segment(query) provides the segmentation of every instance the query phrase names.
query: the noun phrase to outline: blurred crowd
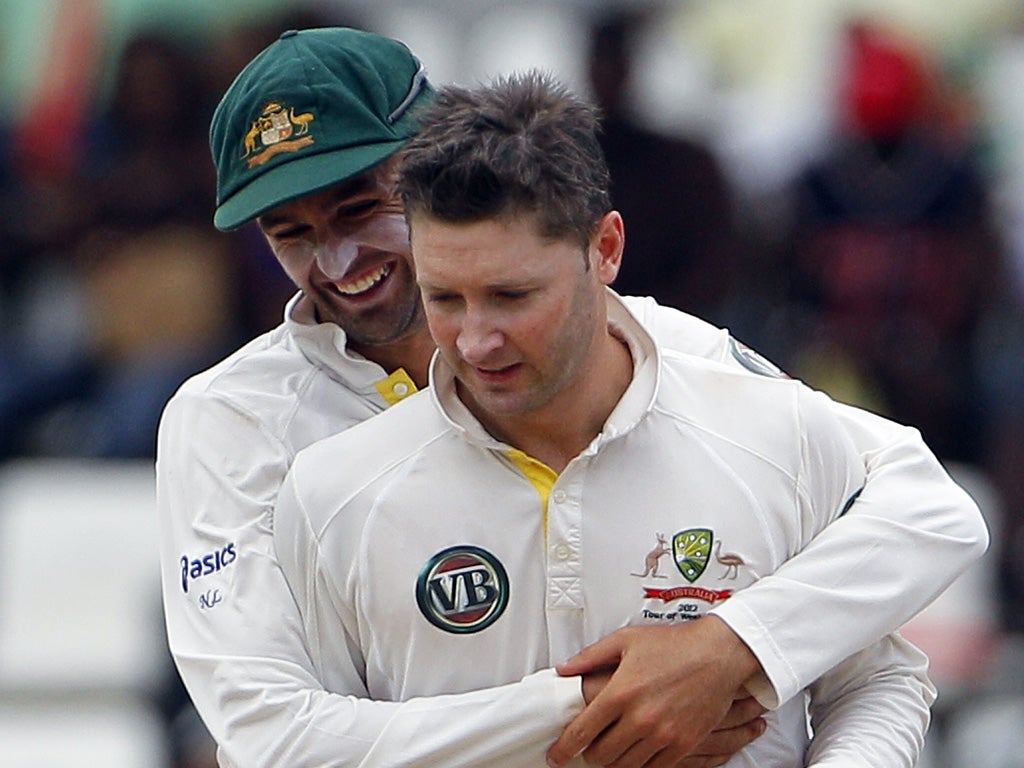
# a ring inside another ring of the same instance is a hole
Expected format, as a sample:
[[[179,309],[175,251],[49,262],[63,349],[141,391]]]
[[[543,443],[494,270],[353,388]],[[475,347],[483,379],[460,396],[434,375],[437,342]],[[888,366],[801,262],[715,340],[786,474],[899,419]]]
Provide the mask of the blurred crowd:
[[[919,428],[940,459],[976,468],[993,484],[1002,512],[994,548],[999,561],[999,631],[1024,633],[1024,375],[1020,238],[1005,200],[998,204],[991,145],[975,92],[945,72],[934,54],[890,30],[860,20],[843,27],[831,137],[772,203],[771,225],[738,194],[705,138],[659,134],[637,119],[628,90],[641,15],[596,19],[587,60],[590,90],[605,112],[604,143],[612,173],[614,203],[624,214],[629,239],[618,291],[649,295],[727,327],[790,373],[842,399]],[[206,141],[210,114],[234,73],[284,29],[339,22],[296,11],[267,22],[236,25],[210,39],[181,38],[168,28],[138,30],[121,50],[107,96],[89,101],[75,116],[62,109],[29,110],[0,132],[0,460],[29,456],[153,457],[156,426],[163,404],[182,380],[278,322],[291,287],[253,227],[226,236],[213,230],[214,175]],[[185,714],[176,722],[183,751],[195,726]]]

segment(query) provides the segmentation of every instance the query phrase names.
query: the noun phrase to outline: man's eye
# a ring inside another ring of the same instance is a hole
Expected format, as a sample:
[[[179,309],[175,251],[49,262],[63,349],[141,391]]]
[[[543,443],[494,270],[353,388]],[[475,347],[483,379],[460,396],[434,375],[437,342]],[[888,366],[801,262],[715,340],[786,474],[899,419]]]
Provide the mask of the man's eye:
[[[339,215],[344,218],[359,218],[365,216],[374,212],[378,205],[378,201],[374,199],[369,199],[352,203],[345,206],[339,210]]]
[[[451,293],[426,293],[424,296],[424,301],[430,304],[438,306],[453,306],[458,300],[458,295]]]
[[[268,232],[268,236],[274,240],[281,242],[293,242],[302,238],[308,228],[300,227],[288,227]]]

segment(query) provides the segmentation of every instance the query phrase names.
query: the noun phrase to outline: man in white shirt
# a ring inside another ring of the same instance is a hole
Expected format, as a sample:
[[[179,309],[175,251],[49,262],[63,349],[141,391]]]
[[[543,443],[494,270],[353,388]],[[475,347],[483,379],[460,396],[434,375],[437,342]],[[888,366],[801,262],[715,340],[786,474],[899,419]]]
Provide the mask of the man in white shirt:
[[[413,279],[401,203],[394,194],[393,155],[416,130],[409,111],[430,96],[420,65],[403,45],[366,33],[337,29],[287,33],[250,64],[226,93],[210,130],[219,181],[217,225],[230,230],[256,217],[283,267],[301,290],[286,310],[285,323],[184,385],[168,405],[160,429],[158,476],[165,605],[171,649],[190,694],[217,742],[222,765],[342,765],[352,714],[368,705],[327,684],[271,544],[279,485],[298,450],[363,421],[425,385],[432,348]],[[732,599],[742,620],[692,645],[692,667],[703,674],[698,707],[719,708],[736,696],[712,661],[732,638],[742,653],[751,648],[763,672],[747,683],[764,703],[773,707],[912,616],[984,550],[988,538],[976,507],[940,468],[915,431],[832,403],[861,456],[867,480],[858,502],[787,564],[789,578],[773,587],[791,597],[779,615],[780,602],[762,582]],[[752,358],[726,332],[647,300],[631,299],[628,308],[661,345],[724,362],[738,370]],[[818,622],[796,606],[833,571],[837,556],[855,549],[864,553],[863,573],[846,573],[821,600],[829,615],[840,610],[857,619],[855,628],[834,648],[804,642]],[[888,583],[900,598],[879,604],[875,584]],[[707,752],[728,757],[735,745]],[[397,702],[372,702],[398,710]]]
[[[622,218],[611,208],[594,109],[546,77],[528,73],[473,90],[448,87],[421,113],[422,131],[404,150],[399,185],[410,227],[412,252],[428,324],[439,349],[430,369],[430,388],[366,423],[300,451],[281,490],[275,521],[276,551],[299,606],[314,662],[328,686],[365,701],[409,702],[414,712],[354,712],[348,763],[403,760],[407,764],[542,766],[547,745],[562,723],[551,690],[521,691],[527,718],[479,716],[535,675],[575,693],[573,678],[551,679],[550,667],[593,643],[560,671],[575,674],[612,670],[608,679],[581,686],[586,706],[546,754],[551,766],[564,766],[580,752],[594,765],[673,766],[686,758],[702,731],[683,728],[692,687],[687,643],[732,622],[733,592],[767,581],[853,503],[864,484],[864,464],[823,396],[792,380],[758,377],[660,347],[610,291],[625,245]],[[809,753],[811,766],[852,759],[889,766],[916,764],[932,694],[920,654],[894,633],[809,686],[809,716],[828,744]],[[807,702],[795,695],[768,715],[769,730],[730,761],[732,765],[796,768],[808,759]],[[629,570],[647,553],[651,536],[670,531],[675,572],[662,583]],[[735,640],[718,645],[728,686],[738,689],[759,671],[755,657]],[[850,618],[827,615],[810,599],[801,608],[822,615],[821,642],[841,643]],[[854,550],[832,566],[840,573],[858,567],[862,554]],[[727,702],[701,714],[708,729],[726,714]]]

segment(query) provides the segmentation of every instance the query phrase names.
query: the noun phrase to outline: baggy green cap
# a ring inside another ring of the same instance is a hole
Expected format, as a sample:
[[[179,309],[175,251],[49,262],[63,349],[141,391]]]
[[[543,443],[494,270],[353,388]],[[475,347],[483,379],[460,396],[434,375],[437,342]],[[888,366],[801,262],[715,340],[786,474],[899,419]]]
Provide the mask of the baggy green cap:
[[[235,79],[215,110],[210,131],[210,143],[217,174],[217,207],[213,221],[218,230],[232,230],[281,203],[334,185],[362,173],[394,154],[417,130],[410,108],[432,92],[420,62],[403,43],[371,33],[349,28],[336,27],[287,32],[256,56]]]

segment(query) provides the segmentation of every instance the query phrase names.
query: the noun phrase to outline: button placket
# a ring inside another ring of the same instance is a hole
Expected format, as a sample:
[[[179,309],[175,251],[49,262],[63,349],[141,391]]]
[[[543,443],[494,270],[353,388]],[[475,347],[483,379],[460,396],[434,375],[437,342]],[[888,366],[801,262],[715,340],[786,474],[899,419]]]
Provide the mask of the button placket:
[[[571,465],[559,478],[549,497],[548,514],[549,531],[547,565],[547,615],[550,658],[555,661],[567,659],[583,646],[584,606],[582,582],[581,532],[582,528],[580,496],[582,486]]]
[[[569,487],[555,487],[549,498],[548,511],[549,534],[548,551],[549,607],[574,608],[582,607],[580,540],[580,507],[577,494],[573,494],[575,484],[563,474],[556,485]]]

